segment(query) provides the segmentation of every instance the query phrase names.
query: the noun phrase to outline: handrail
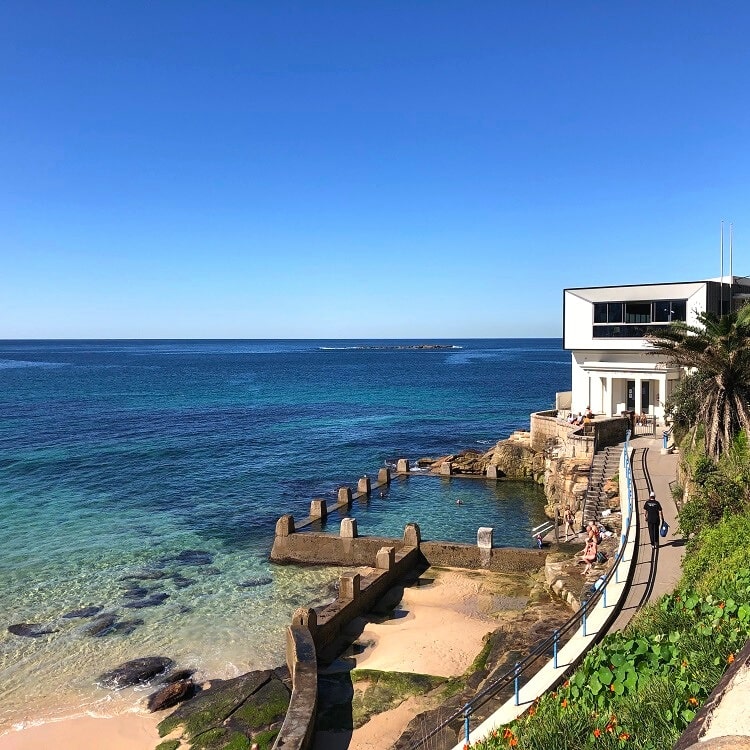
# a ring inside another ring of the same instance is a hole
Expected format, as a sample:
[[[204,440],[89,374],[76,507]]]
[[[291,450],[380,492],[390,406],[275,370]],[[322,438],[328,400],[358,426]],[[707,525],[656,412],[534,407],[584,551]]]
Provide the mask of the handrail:
[[[583,635],[586,636],[586,622],[587,612],[594,607],[602,596],[606,607],[606,586],[614,578],[619,584],[619,565],[624,556],[633,518],[634,503],[629,444],[631,433],[627,430],[624,451],[625,476],[627,491],[627,517],[621,534],[620,545],[610,568],[599,587],[595,589],[590,597],[582,601],[580,609],[569,618],[564,625],[530,651],[525,657],[476,694],[474,698],[441,722],[434,728],[409,746],[409,750],[415,750],[421,747],[430,739],[451,723],[462,717],[464,721],[466,746],[470,744],[469,740],[471,715],[503,689],[514,683],[516,706],[519,699],[519,679],[531,665],[541,658],[548,655],[550,648],[555,668],[557,668],[557,655],[560,636],[581,624],[583,628]]]

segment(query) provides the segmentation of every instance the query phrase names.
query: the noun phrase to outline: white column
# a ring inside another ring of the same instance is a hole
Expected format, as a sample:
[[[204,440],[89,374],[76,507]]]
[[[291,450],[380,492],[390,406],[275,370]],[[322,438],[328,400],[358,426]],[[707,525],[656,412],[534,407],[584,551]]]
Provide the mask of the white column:
[[[657,380],[659,392],[658,395],[658,406],[655,406],[655,414],[657,418],[663,421],[665,412],[665,404],[667,396],[667,377],[666,373],[658,375]],[[655,398],[655,405],[656,403],[656,396]]]
[[[612,388],[613,384],[611,375],[607,375],[605,388],[606,390],[605,413],[608,417],[613,415],[613,395]]]
[[[642,384],[642,380],[640,377],[636,377],[635,382],[635,412],[638,416],[642,412],[641,391]]]

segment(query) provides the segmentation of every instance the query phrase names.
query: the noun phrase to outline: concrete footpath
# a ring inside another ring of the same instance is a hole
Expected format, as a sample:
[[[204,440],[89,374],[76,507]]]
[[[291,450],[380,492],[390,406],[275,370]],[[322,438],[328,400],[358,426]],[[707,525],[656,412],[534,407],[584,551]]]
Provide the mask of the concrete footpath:
[[[631,440],[631,446],[634,450],[633,470],[638,527],[638,542],[632,582],[620,614],[611,626],[610,631],[622,630],[642,606],[673,590],[680,578],[682,559],[684,555],[684,542],[677,532],[677,508],[672,496],[670,483],[674,483],[679,457],[676,453],[661,455],[662,440],[654,438],[639,437]],[[663,514],[670,528],[667,538],[661,538],[658,550],[651,549],[643,508],[649,493],[649,480],[658,500],[662,506]],[[645,453],[647,473],[643,471],[642,457]]]

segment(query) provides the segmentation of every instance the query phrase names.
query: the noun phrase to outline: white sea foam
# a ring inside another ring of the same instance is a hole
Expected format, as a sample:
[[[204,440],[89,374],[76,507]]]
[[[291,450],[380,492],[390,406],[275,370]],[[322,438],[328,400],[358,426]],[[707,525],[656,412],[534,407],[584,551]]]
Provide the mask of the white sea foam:
[[[69,366],[69,363],[53,362],[26,361],[22,360],[8,360],[0,359],[0,369],[24,368],[35,367],[40,367],[55,368]]]

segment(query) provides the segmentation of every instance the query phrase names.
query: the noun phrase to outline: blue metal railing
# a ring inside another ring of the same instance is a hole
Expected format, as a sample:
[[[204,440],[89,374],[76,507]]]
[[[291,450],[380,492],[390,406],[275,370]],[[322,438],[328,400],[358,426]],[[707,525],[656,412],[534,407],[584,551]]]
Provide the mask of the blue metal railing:
[[[558,669],[558,653],[561,637],[581,625],[583,636],[587,637],[587,615],[599,600],[603,596],[603,607],[607,608],[606,592],[608,583],[614,578],[619,584],[619,566],[624,558],[627,541],[633,520],[634,496],[632,470],[629,452],[630,431],[627,431],[624,452],[625,477],[627,492],[627,512],[619,547],[611,567],[603,579],[600,586],[594,590],[589,598],[582,601],[581,608],[550,636],[534,648],[521,660],[476,694],[474,698],[442,721],[437,726],[410,745],[409,750],[416,750],[450,724],[463,718],[465,745],[470,745],[471,716],[479,709],[504,689],[513,684],[514,702],[518,707],[521,678],[535,663],[542,659],[548,660],[551,654],[554,668]]]

